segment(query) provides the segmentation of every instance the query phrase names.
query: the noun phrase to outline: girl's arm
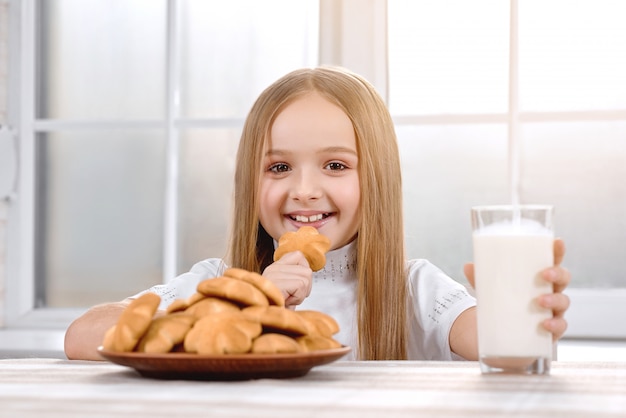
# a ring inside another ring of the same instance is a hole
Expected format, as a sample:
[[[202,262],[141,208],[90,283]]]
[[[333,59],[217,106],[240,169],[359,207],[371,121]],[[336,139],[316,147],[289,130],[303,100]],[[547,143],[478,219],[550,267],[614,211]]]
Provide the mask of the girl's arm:
[[[562,239],[554,239],[554,255],[555,265],[542,271],[542,276],[545,280],[553,284],[554,293],[541,296],[538,300],[540,305],[553,311],[553,317],[544,321],[543,326],[554,335],[552,340],[556,341],[562,337],[568,327],[564,315],[570,304],[569,297],[562,292],[570,284],[571,276],[568,270],[560,266],[565,253],[565,247]],[[451,351],[468,360],[478,360],[476,308],[471,308],[461,313],[452,326],[449,338]],[[463,269],[470,284],[474,287],[474,264],[466,264]]]
[[[467,360],[478,360],[477,320],[476,317],[476,308],[473,307],[466,310],[460,314],[452,325],[449,337],[450,349],[456,354]]]
[[[116,324],[122,312],[128,305],[127,301],[110,303],[94,306],[81,316],[72,322],[66,331],[64,345],[65,353],[68,359],[73,360],[105,360],[97,353],[97,348],[102,344],[105,332],[111,327]]]

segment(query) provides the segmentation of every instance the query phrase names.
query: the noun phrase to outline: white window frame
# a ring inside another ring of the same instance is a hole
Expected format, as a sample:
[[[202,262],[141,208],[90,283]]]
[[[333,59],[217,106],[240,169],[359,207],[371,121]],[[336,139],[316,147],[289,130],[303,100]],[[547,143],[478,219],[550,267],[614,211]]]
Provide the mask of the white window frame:
[[[40,349],[44,347],[61,350],[64,331],[71,321],[84,311],[80,309],[61,309],[37,308],[34,296],[34,174],[35,170],[34,145],[36,132],[56,128],[71,129],[71,126],[51,121],[36,120],[34,112],[35,48],[35,0],[10,1],[10,52],[15,58],[9,64],[9,96],[15,106],[9,108],[8,122],[15,127],[19,137],[18,194],[10,201],[7,231],[7,282],[4,297],[4,311],[0,318],[0,349]],[[342,65],[362,74],[372,82],[384,98],[388,96],[387,71],[386,0],[320,0],[320,64]],[[570,324],[566,338],[599,338],[626,339],[626,326],[619,321],[610,321],[606,318],[626,318],[626,289],[568,289],[566,293],[571,297],[572,305],[566,316]],[[497,121],[509,124],[509,141],[519,136],[519,122],[570,120],[626,120],[626,111],[553,113],[520,113],[517,104],[516,43],[517,0],[511,0],[511,53],[510,57],[511,79],[509,113],[500,115],[460,115],[406,116],[394,119],[396,124],[446,124]],[[171,104],[167,111],[168,148],[169,152],[166,215],[164,223],[164,277],[172,277],[175,270],[176,229],[176,188],[177,140],[173,123],[179,110]],[[170,57],[177,55],[174,33],[177,25],[175,13],[170,13],[168,33],[168,53]],[[517,190],[517,154],[513,141],[510,149],[511,191]],[[173,64],[168,67],[168,100],[176,96],[178,88],[174,76],[177,71]],[[162,122],[127,123],[129,128],[162,127]],[[206,126],[211,121],[188,121],[187,124]],[[238,127],[243,121],[234,120],[222,122]],[[175,6],[177,0],[169,0],[170,12]],[[93,122],[101,126],[107,126],[107,122]]]
[[[64,331],[74,319],[83,313],[85,309],[67,309],[39,307],[35,295],[35,147],[36,135],[41,132],[94,128],[162,129],[167,132],[166,146],[167,152],[163,231],[164,236],[163,255],[163,280],[174,277],[177,267],[177,243],[179,133],[181,129],[194,127],[215,128],[243,128],[244,118],[222,119],[180,119],[178,75],[179,6],[179,0],[168,0],[166,91],[167,108],[164,120],[144,121],[87,121],[73,122],[44,119],[37,119],[35,114],[36,46],[36,32],[37,0],[9,0],[10,44],[9,96],[11,101],[8,117],[9,126],[15,128],[18,138],[18,159],[17,190],[9,203],[7,229],[6,292],[0,293],[0,350],[38,350],[47,349],[62,351]]]
[[[518,0],[510,0],[509,107],[507,114],[419,115],[394,117],[395,126],[406,125],[424,125],[482,123],[508,123],[508,150],[510,194],[512,202],[519,202],[519,185],[520,155],[518,148],[522,122],[548,122],[571,121],[607,121],[626,120],[626,110],[564,112],[519,112],[518,49]],[[565,316],[568,321],[568,329],[564,337],[566,339],[626,339],[626,325],[616,318],[626,318],[626,288],[595,289],[591,288],[569,288],[564,292],[570,297],[571,305]],[[567,253],[563,264],[567,267]]]

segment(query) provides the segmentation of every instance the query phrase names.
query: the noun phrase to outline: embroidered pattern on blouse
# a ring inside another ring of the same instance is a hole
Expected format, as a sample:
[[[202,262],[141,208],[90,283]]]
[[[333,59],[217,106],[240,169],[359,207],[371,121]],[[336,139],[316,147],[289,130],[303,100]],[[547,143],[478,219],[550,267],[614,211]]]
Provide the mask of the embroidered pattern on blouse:
[[[435,305],[432,310],[428,315],[429,319],[438,324],[440,323],[439,319],[457,302],[464,300],[467,293],[461,289],[452,290],[448,293],[439,297],[440,298],[435,299]]]
[[[178,296],[176,290],[172,288],[169,288],[163,285],[156,285],[145,291],[147,292],[151,292],[156,294],[160,296],[162,300],[162,303],[166,303],[168,304],[174,301]]]
[[[344,254],[331,254],[327,255],[327,262],[324,268],[315,274],[314,275],[314,282],[318,280],[329,280],[334,282],[336,279],[356,273],[356,253],[349,248],[348,251],[344,251]]]

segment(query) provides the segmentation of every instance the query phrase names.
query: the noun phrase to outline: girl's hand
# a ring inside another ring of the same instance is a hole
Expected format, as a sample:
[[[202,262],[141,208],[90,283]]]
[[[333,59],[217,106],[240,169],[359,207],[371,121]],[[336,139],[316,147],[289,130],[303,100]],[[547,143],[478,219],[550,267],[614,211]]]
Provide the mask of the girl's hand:
[[[304,255],[299,251],[295,251],[286,254],[277,261],[267,267],[263,272],[263,276],[267,278],[277,285],[282,292],[285,299],[285,306],[290,309],[295,309],[295,307],[303,302],[305,298],[309,296],[312,286],[312,272]]]
[[[569,308],[570,300],[568,296],[562,293],[565,288],[569,285],[571,278],[570,272],[566,269],[560,266],[565,253],[565,247],[564,242],[560,239],[555,239],[554,244],[554,257],[555,263],[554,267],[546,269],[542,272],[542,277],[547,281],[553,284],[554,294],[548,294],[540,296],[538,301],[540,306],[553,310],[553,318],[548,319],[543,322],[543,326],[552,333],[555,341],[561,338],[567,329],[567,322],[564,318],[565,311]]]
[[[553,317],[546,320],[543,323],[544,328],[551,332],[555,341],[561,338],[567,329],[567,322],[564,318],[564,314],[569,307],[570,303],[569,297],[561,292],[570,284],[571,277],[570,272],[566,269],[560,266],[565,253],[565,246],[563,240],[558,238],[554,242],[554,266],[546,269],[541,272],[542,278],[553,285],[554,293],[542,295],[538,299],[538,303],[543,307],[553,310]],[[474,265],[470,263],[464,266],[464,271],[466,276],[472,287],[475,287],[474,274]]]

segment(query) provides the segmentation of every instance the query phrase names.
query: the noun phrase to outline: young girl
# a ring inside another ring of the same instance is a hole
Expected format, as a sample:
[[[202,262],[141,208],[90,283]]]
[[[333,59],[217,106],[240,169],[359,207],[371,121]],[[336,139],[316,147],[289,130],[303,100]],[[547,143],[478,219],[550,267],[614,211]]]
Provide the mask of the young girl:
[[[147,290],[161,295],[163,310],[175,299],[190,297],[201,280],[221,275],[228,265],[262,273],[282,290],[287,306],[293,309],[314,309],[331,315],[338,321],[341,330],[335,339],[353,348],[351,358],[367,360],[398,359],[430,360],[477,359],[475,301],[462,286],[425,260],[405,260],[400,161],[393,123],[386,107],[372,86],[359,76],[339,67],[295,70],[274,83],[261,94],[248,115],[239,145],[235,177],[234,212],[228,262],[218,259],[208,259],[197,264],[188,272],[163,285],[159,285]],[[71,324],[66,333],[65,349],[68,358],[100,359],[96,351],[106,329],[113,325],[129,301],[95,306]],[[290,253],[273,263],[273,253],[278,239],[284,232],[296,230],[303,225],[312,225],[331,240],[325,269],[313,273],[301,252]],[[565,249],[559,239],[555,243],[555,266],[544,271],[543,277],[554,284],[555,293],[540,298],[538,303],[554,311],[554,316],[542,325],[558,339],[565,332],[566,324],[563,315],[570,301],[562,292],[570,280],[569,272],[559,266]],[[473,285],[473,266],[467,264],[465,272]]]

